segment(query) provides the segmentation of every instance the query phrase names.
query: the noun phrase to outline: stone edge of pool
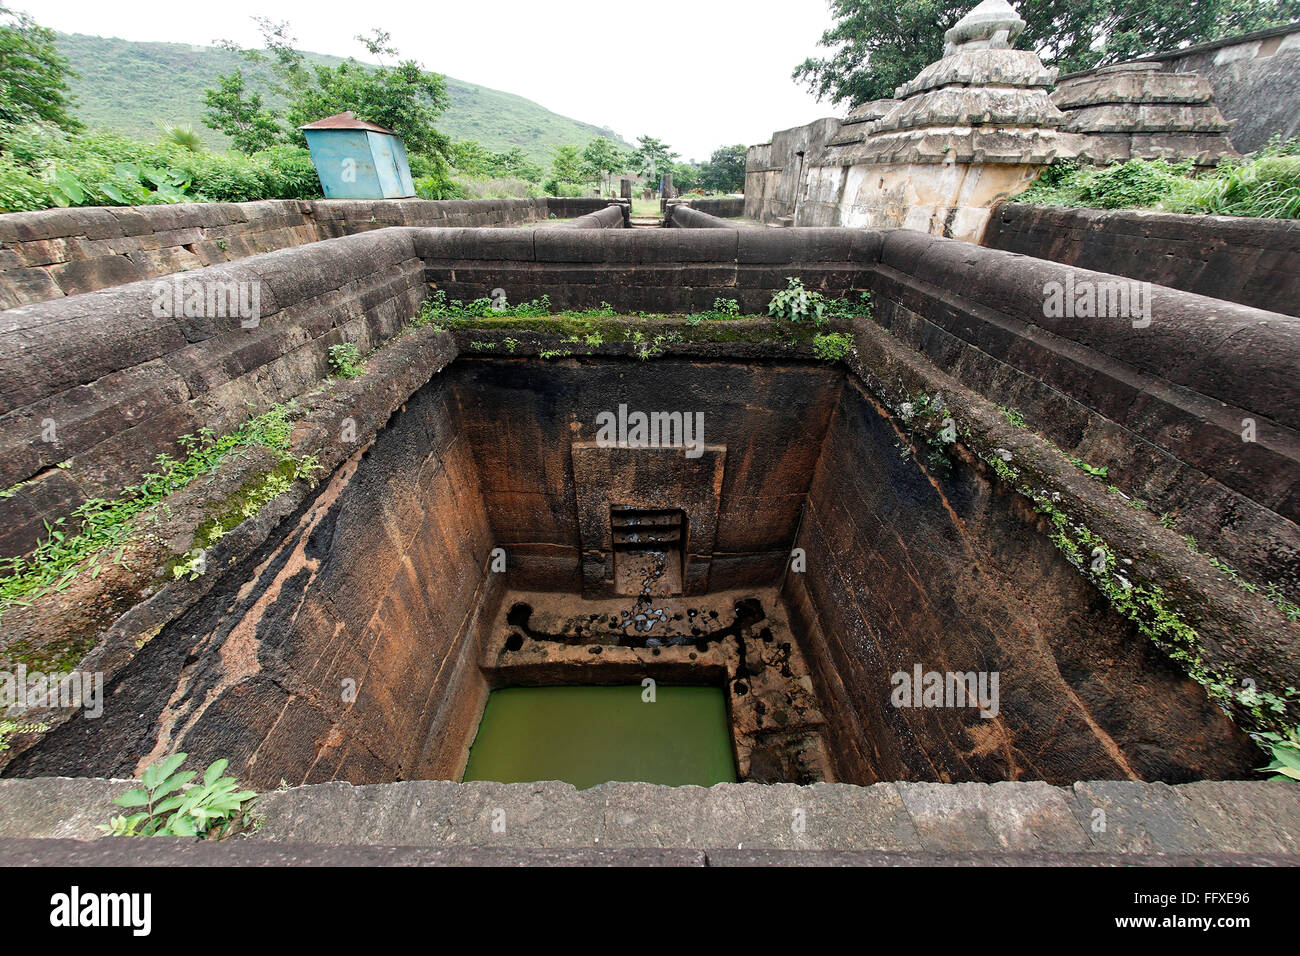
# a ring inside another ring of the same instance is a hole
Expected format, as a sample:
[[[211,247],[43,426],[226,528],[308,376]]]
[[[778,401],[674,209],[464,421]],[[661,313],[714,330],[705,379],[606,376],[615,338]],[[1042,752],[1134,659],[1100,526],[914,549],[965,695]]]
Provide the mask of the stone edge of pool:
[[[1059,788],[1042,782],[831,784],[720,784],[707,788],[611,782],[584,791],[558,782],[516,784],[416,781],[360,786],[335,782],[268,792],[258,799],[259,829],[221,844],[175,845],[175,850],[153,850],[154,841],[101,841],[93,851],[83,842],[100,837],[94,826],[114,815],[113,797],[133,786],[129,781],[82,778],[0,779],[0,865],[52,864],[81,861],[121,865],[124,855],[104,845],[122,843],[136,862],[337,863],[659,864],[919,862],[1122,863],[1153,857],[1157,863],[1300,863],[1300,786],[1262,781],[1201,782],[1178,785],[1121,781],[1090,781]],[[708,862],[689,851],[708,851]]]

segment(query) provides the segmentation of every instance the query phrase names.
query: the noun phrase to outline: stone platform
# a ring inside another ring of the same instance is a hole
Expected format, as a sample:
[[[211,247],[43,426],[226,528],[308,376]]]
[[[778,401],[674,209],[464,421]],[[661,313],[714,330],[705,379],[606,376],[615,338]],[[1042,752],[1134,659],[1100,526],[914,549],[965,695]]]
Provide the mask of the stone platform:
[[[169,841],[97,841],[94,826],[113,814],[112,797],[132,786],[128,781],[62,778],[0,779],[0,865],[166,863],[442,864],[719,865],[733,864],[1012,865],[1268,865],[1300,863],[1300,786],[1260,781],[1208,782],[1171,786],[1155,783],[1081,782],[1067,788],[1037,782],[980,784],[886,783],[863,787],[840,784],[720,784],[708,789],[614,782],[582,791],[561,783],[510,784],[415,781],[369,786],[329,783],[262,794],[253,815],[259,827],[220,845],[176,845]]]

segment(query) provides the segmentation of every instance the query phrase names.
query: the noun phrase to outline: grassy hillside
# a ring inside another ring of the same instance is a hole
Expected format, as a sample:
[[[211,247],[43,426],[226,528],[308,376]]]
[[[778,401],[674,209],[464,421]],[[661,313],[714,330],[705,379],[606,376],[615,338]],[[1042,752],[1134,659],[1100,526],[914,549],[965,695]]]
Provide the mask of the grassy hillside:
[[[79,76],[70,83],[77,100],[77,116],[88,125],[105,127],[148,140],[158,136],[158,123],[192,125],[210,146],[225,149],[227,138],[203,125],[203,89],[215,85],[215,76],[243,65],[249,75],[248,65],[235,54],[213,47],[133,41],[73,34],[59,34],[57,44]],[[566,143],[582,145],[596,136],[607,136],[627,146],[613,131],[556,114],[525,98],[446,77],[451,106],[436,125],[454,140],[473,139],[498,152],[521,146],[533,161],[548,167],[551,157],[548,147]],[[341,63],[341,58],[308,53],[310,60],[332,64]],[[436,71],[436,63],[425,66]]]

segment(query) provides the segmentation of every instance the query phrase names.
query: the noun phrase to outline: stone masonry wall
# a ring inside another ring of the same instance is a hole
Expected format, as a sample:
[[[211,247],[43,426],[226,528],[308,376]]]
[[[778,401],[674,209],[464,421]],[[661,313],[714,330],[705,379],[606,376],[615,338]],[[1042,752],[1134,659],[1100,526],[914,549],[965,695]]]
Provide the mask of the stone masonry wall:
[[[586,197],[472,201],[378,200],[278,200],[244,203],[196,203],[158,206],[65,208],[0,215],[0,309],[13,307],[239,259],[251,255],[388,226],[501,226],[554,218],[569,219],[604,207],[606,200]]]
[[[424,270],[408,231],[391,229],[282,250],[185,274],[184,281],[199,289],[232,283],[259,290],[260,316],[249,329],[238,319],[156,315],[157,296],[152,279],[0,312],[0,486],[10,492],[0,500],[0,554],[18,554],[31,546],[47,521],[66,514],[90,497],[111,498],[146,472],[160,452],[181,455],[176,439],[208,427],[220,435],[278,401],[285,401],[327,379],[330,345],[350,341],[365,353],[399,330],[425,297]]]
[[[981,240],[984,246],[1141,280],[1285,314],[1300,315],[1300,224],[1294,221],[1182,215],[1126,210],[1114,211],[1042,206],[1010,202],[997,205]]]
[[[923,470],[897,452],[903,435],[860,384],[851,378],[840,398],[809,493],[796,543],[806,553],[806,571],[786,574],[785,592],[806,637],[816,683],[825,696],[838,780],[861,784],[890,780],[1015,780],[1140,779],[1176,782],[1249,773],[1257,755],[1250,741],[1128,621],[1118,615],[1033,526],[1036,516],[1015,497],[997,493],[988,479],[959,461],[948,471]],[[897,707],[891,700],[894,673],[912,674],[919,663],[923,672],[998,673],[998,713],[987,720],[975,706]]]
[[[511,587],[533,590],[582,590],[583,539],[578,502],[587,491],[575,476],[572,446],[596,440],[596,415],[625,403],[630,411],[702,413],[705,445],[726,449],[708,546],[700,553],[701,527],[687,529],[691,557],[685,575],[700,591],[765,584],[777,580],[798,525],[801,507],[842,378],[836,370],[804,362],[767,362],[752,367],[734,362],[656,359],[652,375],[636,375],[625,360],[546,363],[497,359],[490,361],[461,360],[454,376],[458,419],[477,460],[489,520],[497,544],[508,551]],[[695,489],[666,482],[657,490],[664,502],[678,507]]]
[[[259,789],[273,789],[283,779],[292,783],[339,780],[359,782],[458,774],[488,691],[476,666],[475,616],[492,602],[500,576],[486,574],[491,535],[473,457],[453,421],[446,378],[439,376],[409,399],[370,446],[360,450],[320,486],[314,499],[281,527],[270,543],[226,574],[210,593],[149,641],[111,680],[114,702],[97,721],[78,714],[12,763],[9,774],[62,774],[93,765],[127,778],[161,754],[185,750],[196,764],[229,757],[231,771]]]
[[[1107,470],[1107,481],[1167,517],[1185,534],[1263,584],[1271,580],[1293,597],[1300,592],[1300,405],[1294,387],[1294,358],[1300,351],[1300,321],[1290,317],[1153,285],[1148,326],[1136,328],[1130,318],[1047,317],[1043,312],[1047,282],[1116,282],[1116,277],[898,229],[886,235],[882,248],[879,280],[873,285],[877,322],[966,385],[1002,405],[1020,410],[1031,428],[1041,431],[1070,455]],[[1253,441],[1242,441],[1248,422],[1253,424]]]

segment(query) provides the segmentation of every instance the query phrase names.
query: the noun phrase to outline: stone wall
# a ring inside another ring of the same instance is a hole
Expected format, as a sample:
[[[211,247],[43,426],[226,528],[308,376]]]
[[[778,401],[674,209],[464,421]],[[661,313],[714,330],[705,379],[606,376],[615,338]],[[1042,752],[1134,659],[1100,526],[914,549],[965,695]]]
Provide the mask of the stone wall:
[[[10,491],[0,502],[0,554],[24,552],[55,516],[66,514],[88,498],[111,498],[146,471],[160,452],[182,455],[175,440],[206,427],[222,435],[248,417],[317,385],[329,376],[329,346],[348,341],[366,353],[399,330],[425,297],[424,270],[408,230],[390,229],[281,250],[184,274],[181,292],[236,287],[257,291],[259,315],[249,328],[238,318],[187,317],[174,308],[159,314],[154,280],[139,281],[100,291],[46,301],[0,313],[0,486]]]
[[[394,225],[474,227],[512,225],[551,218],[570,219],[603,208],[608,201],[587,197],[472,201],[376,200],[281,200],[245,203],[205,203],[128,207],[95,207],[56,209],[0,215],[0,308],[9,308],[243,258],[250,255]]]
[[[548,295],[555,308],[589,308],[604,301],[623,312],[695,312],[710,309],[717,297],[735,298],[744,313],[760,314],[793,271],[810,287],[835,295],[866,288],[876,294],[878,320],[996,402],[1017,408],[1069,453],[1107,468],[1114,484],[1176,518],[1186,532],[1245,571],[1281,575],[1277,583],[1293,593],[1300,582],[1300,504],[1294,495],[1300,413],[1290,386],[1298,331],[1288,317],[1155,286],[1150,326],[1136,329],[1128,319],[1049,319],[1044,316],[1046,282],[1114,282],[1116,277],[905,231],[810,229],[537,230],[387,229],[192,272],[194,280],[261,282],[264,314],[258,328],[240,329],[238,320],[155,319],[149,282],[26,307],[3,315],[10,346],[0,359],[5,449],[0,470],[6,554],[29,547],[45,521],[68,512],[87,497],[111,497],[180,436],[206,426],[223,432],[250,413],[299,393],[328,376],[328,346],[347,340],[367,351],[402,327],[431,286],[467,302],[503,288],[512,303]],[[1245,419],[1255,422],[1257,441],[1241,442]]]
[[[414,230],[417,254],[426,262],[428,281],[451,298],[468,301],[489,294],[493,288],[505,289],[509,302],[521,302],[548,295],[554,308],[589,308],[604,301],[621,312],[691,313],[710,309],[718,296],[737,299],[743,313],[764,314],[773,292],[784,287],[792,265],[797,263],[808,287],[831,291],[867,287],[868,271],[877,258],[881,234],[856,230],[685,229],[613,230],[502,229],[496,230]]]
[[[53,732],[40,749],[19,757],[8,772],[27,776],[93,764],[116,776],[133,777],[154,755],[185,750],[197,764],[228,757],[231,771],[260,790],[275,788],[281,781],[378,780],[446,776],[459,772],[487,694],[474,637],[477,614],[492,603],[500,577],[486,573],[492,538],[472,456],[454,420],[446,378],[439,376],[411,397],[371,444],[356,451],[262,549],[246,558],[205,597],[163,629],[113,676],[114,704],[95,722],[76,717]]]
[[[664,226],[670,228],[704,228],[725,229],[748,228],[760,225],[747,219],[726,219],[683,203],[670,203],[666,208]]]
[[[461,427],[476,456],[489,519],[496,542],[507,550],[512,588],[598,592],[610,574],[603,564],[583,580],[584,538],[579,520],[580,506],[593,480],[576,474],[571,447],[596,439],[596,416],[625,404],[630,411],[702,414],[704,443],[722,459],[720,483],[707,513],[688,527],[687,594],[769,584],[778,578],[797,528],[801,508],[842,378],[836,370],[806,362],[770,361],[754,365],[715,361],[656,360],[652,375],[636,375],[625,361],[587,360],[580,364],[470,359],[457,365],[456,392]],[[686,501],[694,491],[685,480],[656,483],[655,492],[668,505]],[[615,477],[602,471],[618,463],[595,462],[600,488],[615,486]]]
[[[602,209],[559,223],[551,228],[592,229],[621,229],[629,227],[630,204],[610,204]]]
[[[770,143],[750,147],[747,153],[744,216],[757,221],[793,225],[804,174],[809,158],[816,155],[840,128],[840,120],[832,117],[817,120],[804,126],[775,132]]]
[[[877,322],[968,386],[1000,404],[1021,410],[1030,424],[1072,456],[1108,469],[1108,481],[1176,522],[1181,531],[1258,579],[1270,577],[1289,594],[1300,594],[1300,500],[1293,491],[1300,476],[1300,408],[1294,388],[1294,357],[1300,349],[1300,323],[1290,317],[1153,285],[1149,325],[1137,328],[1129,318],[1094,319],[1044,316],[1046,283],[1114,283],[1114,276],[899,230],[885,235],[879,279],[873,286]],[[1254,441],[1242,441],[1246,421],[1254,422]]]
[[[743,196],[729,196],[716,198],[689,198],[684,200],[691,208],[707,214],[721,218],[737,218],[744,215],[745,200]]]
[[[1255,758],[1252,745],[1205,695],[1127,621],[1115,614],[1047,539],[1033,532],[1036,515],[1013,498],[997,493],[988,476],[959,462],[947,473],[921,470],[911,457],[900,456],[901,425],[882,415],[876,398],[851,379],[840,397],[804,509],[796,545],[806,553],[806,571],[786,575],[785,592],[799,619],[831,732],[837,779],[860,784],[891,780],[968,780],[1039,779],[1059,784],[1079,779],[1124,778],[1179,782],[1248,772]],[[998,712],[986,718],[976,706],[899,707],[891,700],[896,672],[912,676],[918,664],[922,672],[998,673]]]
[[[1164,70],[1176,73],[1196,73],[1208,80],[1220,111],[1233,125],[1228,137],[1239,152],[1250,152],[1264,146],[1272,135],[1279,134],[1284,139],[1300,134],[1300,22],[1156,55],[1145,61],[1159,63]]]
[[[34,750],[15,754],[14,773],[61,773],[94,763],[124,774],[166,749],[235,757],[248,780],[378,779],[453,772],[482,691],[469,664],[474,611],[492,606],[498,579],[484,573],[486,548],[504,545],[518,586],[586,588],[591,555],[580,527],[585,480],[571,465],[573,443],[590,438],[596,414],[624,402],[647,411],[705,411],[707,446],[726,445],[708,560],[707,589],[778,579],[792,540],[806,552],[808,570],[787,575],[787,590],[833,703],[844,779],[1144,776],[1173,779],[1247,772],[1243,740],[1047,542],[1052,526],[974,454],[997,449],[1067,514],[1085,519],[1130,564],[1118,573],[1161,590],[1200,635],[1197,653],[1273,690],[1297,682],[1298,632],[1262,594],[1244,591],[1181,541],[1184,533],[1261,585],[1268,574],[1296,593],[1296,321],[1166,288],[1154,292],[1150,324],[1044,316],[1045,281],[1107,281],[1106,275],[907,231],[723,229],[685,230],[392,229],[272,253],[195,274],[260,276],[275,307],[255,330],[150,318],[134,286],[29,307],[4,321],[46,319],[13,332],[28,354],[5,378],[11,389],[44,388],[37,401],[90,382],[112,412],[86,426],[83,451],[30,486],[113,474],[135,408],[180,414],[148,421],[152,451],[194,424],[192,405],[157,392],[131,405],[131,391],[204,356],[236,385],[208,414],[248,415],[246,403],[296,395],[308,411],[292,432],[293,454],[318,457],[323,470],[215,544],[210,574],[174,577],[165,563],[192,546],[195,525],[266,466],[252,455],[229,464],[240,472],[189,487],[125,564],[5,614],[5,638],[103,640],[84,666],[107,671],[117,724],[72,718]],[[829,295],[871,289],[877,314],[841,324],[857,344],[845,374],[780,341],[691,342],[681,321],[649,362],[621,339],[597,354],[537,357],[563,343],[528,329],[411,332],[368,357],[366,376],[325,382],[322,346],[349,321],[369,345],[393,334],[428,282],[462,299],[505,287],[513,301],[546,293],[558,307],[615,299],[619,310],[688,311],[725,294],[757,312],[792,273]],[[928,711],[880,716],[891,672],[918,662],[928,669],[1000,670],[1008,681],[1001,722]],[[901,401],[942,395],[962,429],[946,474],[912,448]],[[372,633],[358,699],[341,696]],[[260,336],[300,345],[288,364]],[[1258,419],[1258,442],[1240,442],[1241,417]],[[522,342],[479,350],[473,343],[506,333]],[[1069,462],[1071,456],[1109,471],[1102,482]],[[3,500],[9,508],[41,504],[24,493]],[[1027,429],[1004,419],[995,406],[1018,410]]]
[[[1280,313],[1300,316],[1300,224],[1294,221],[1182,215],[1129,210],[1113,211],[1002,203],[995,209],[981,241],[984,246],[1138,279]]]

